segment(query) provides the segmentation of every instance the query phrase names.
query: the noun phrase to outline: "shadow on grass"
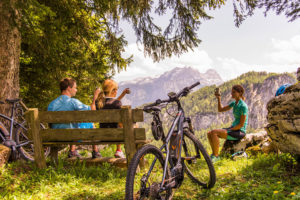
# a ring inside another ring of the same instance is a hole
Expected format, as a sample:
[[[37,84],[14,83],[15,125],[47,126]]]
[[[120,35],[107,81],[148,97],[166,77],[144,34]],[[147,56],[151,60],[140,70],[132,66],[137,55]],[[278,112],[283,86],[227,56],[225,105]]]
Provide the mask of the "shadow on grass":
[[[79,163],[71,164],[63,160],[59,160],[59,164],[56,166],[51,165],[42,170],[35,167],[34,163],[16,162],[7,166],[4,174],[0,174],[0,182],[2,177],[6,182],[0,184],[0,190],[7,191],[7,195],[13,195],[17,197],[14,199],[21,199],[22,193],[41,194],[49,193],[49,196],[57,196],[63,199],[120,199],[124,196],[126,173],[127,175],[127,170],[114,167],[107,163],[100,166],[87,166],[83,163]],[[45,192],[45,188],[49,188],[51,189]]]

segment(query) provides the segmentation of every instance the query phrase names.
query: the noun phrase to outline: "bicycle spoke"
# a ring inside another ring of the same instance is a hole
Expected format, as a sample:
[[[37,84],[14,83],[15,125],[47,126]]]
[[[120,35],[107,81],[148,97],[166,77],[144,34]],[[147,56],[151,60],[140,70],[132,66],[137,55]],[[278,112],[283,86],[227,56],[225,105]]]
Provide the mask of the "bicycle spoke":
[[[29,144],[30,143],[32,142],[30,141],[25,141],[27,142],[20,143],[16,146],[18,147],[22,147]]]
[[[20,137],[24,138],[23,139],[23,140],[27,140],[28,141],[29,140],[27,136],[28,135],[25,135],[23,131],[20,131]]]
[[[32,141],[29,140],[27,134],[27,130],[23,129],[24,128],[19,127],[16,132],[15,135],[16,142],[18,147],[19,147],[18,150],[22,157],[27,160],[33,161],[34,159],[34,146],[32,142]],[[44,148],[45,156],[46,156],[49,154],[50,150],[49,146]]]
[[[168,199],[168,196],[170,196],[171,190],[163,190],[160,187],[162,181],[163,173],[163,165],[164,161],[161,154],[156,153],[160,150],[157,149],[153,150],[150,146],[150,150],[148,149],[140,154],[132,162],[128,170],[131,175],[128,175],[127,180],[128,178],[126,189],[127,196],[131,197],[127,199]],[[165,185],[169,182],[165,181]],[[166,178],[168,179],[168,175]]]
[[[215,179],[215,174],[213,166],[204,148],[194,136],[187,133],[184,137],[184,147],[182,153],[182,158],[184,159],[185,169],[185,170],[190,178],[195,182],[205,187],[211,187],[214,185]]]

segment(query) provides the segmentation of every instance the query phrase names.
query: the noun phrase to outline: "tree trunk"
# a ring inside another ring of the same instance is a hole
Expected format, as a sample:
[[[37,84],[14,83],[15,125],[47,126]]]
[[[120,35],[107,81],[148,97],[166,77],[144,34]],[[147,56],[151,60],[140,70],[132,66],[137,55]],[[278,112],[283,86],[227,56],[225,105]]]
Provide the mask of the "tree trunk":
[[[21,37],[20,32],[16,24],[17,24],[19,20],[19,13],[16,7],[17,0],[1,0],[0,3],[0,98],[2,101],[8,98],[19,98],[19,63],[20,51]],[[6,105],[0,105],[0,113],[3,113],[7,115],[10,114],[9,105],[5,104]]]

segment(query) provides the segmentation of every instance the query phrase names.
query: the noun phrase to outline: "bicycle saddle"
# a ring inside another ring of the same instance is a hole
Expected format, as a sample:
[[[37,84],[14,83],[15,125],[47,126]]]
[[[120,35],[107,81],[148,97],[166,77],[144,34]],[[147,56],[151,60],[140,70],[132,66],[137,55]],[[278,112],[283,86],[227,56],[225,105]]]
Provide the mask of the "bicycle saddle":
[[[15,103],[20,101],[22,99],[6,99],[6,102],[11,103]]]
[[[161,108],[157,106],[153,106],[149,107],[144,107],[144,109],[143,109],[145,112],[158,111],[160,112],[161,110]]]

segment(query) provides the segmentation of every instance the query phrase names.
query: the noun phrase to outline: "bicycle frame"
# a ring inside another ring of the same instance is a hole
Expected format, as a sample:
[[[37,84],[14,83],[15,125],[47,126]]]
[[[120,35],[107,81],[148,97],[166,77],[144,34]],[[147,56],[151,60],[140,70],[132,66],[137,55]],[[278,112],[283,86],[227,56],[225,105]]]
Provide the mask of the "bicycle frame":
[[[182,146],[183,134],[183,128],[184,116],[184,112],[182,108],[180,107],[175,119],[174,120],[172,124],[171,128],[170,128],[166,138],[166,142],[164,143],[160,149],[161,151],[164,147],[167,153],[164,167],[164,172],[161,185],[161,188],[163,188],[163,183],[164,185],[166,175],[166,171],[168,166],[170,151],[168,147],[169,142],[172,135],[175,129],[175,128],[177,124],[177,135],[179,135],[181,136],[179,144],[180,145],[176,147],[176,151],[178,148],[179,152],[179,155],[181,155]],[[182,162],[181,161],[181,156],[179,156],[179,157],[176,164],[174,163],[174,167],[178,163]]]
[[[4,135],[4,137],[1,133],[0,135],[1,139],[4,141],[8,140],[12,140],[13,128],[14,126],[18,126],[22,128],[27,131],[27,127],[26,129],[23,124],[25,122],[19,123],[14,119],[15,111],[16,107],[14,103],[11,110],[11,117],[5,116],[7,115],[0,114],[0,117],[6,119],[4,120],[8,120],[10,123],[10,127],[9,132],[7,131],[9,134],[10,135],[5,135],[5,133],[3,133]],[[15,147],[20,147],[25,145],[29,143],[29,141],[26,142],[18,145]],[[5,126],[2,127],[7,130]]]
[[[182,146],[183,134],[183,124],[185,117],[184,112],[179,101],[177,101],[178,109],[178,111],[176,115],[176,118],[174,119],[170,129],[169,130],[163,145],[160,148],[160,150],[163,150],[165,147],[166,153],[166,159],[164,165],[164,169],[162,181],[160,187],[160,191],[166,190],[165,189],[163,186],[163,185],[165,181],[167,168],[168,166],[170,154],[170,151],[168,147],[169,142],[174,131],[177,125],[177,134],[180,134],[181,136],[179,144],[181,144],[180,145],[176,147],[176,151],[178,148],[179,152],[179,156],[180,154],[181,155]],[[147,180],[156,162],[157,158],[156,157],[151,165],[149,170],[147,174]],[[176,165],[176,164],[181,162],[181,156],[178,157],[177,163],[174,164],[175,167]]]

